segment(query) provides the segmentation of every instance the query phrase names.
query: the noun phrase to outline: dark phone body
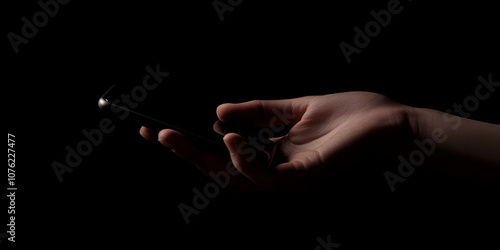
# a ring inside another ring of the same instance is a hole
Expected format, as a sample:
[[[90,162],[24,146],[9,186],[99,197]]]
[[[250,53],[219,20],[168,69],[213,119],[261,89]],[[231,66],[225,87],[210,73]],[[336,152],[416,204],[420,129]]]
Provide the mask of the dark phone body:
[[[181,133],[198,148],[212,152],[229,159],[229,152],[222,139],[223,135],[217,133],[212,129],[215,124],[220,131],[224,131],[224,134],[231,132],[237,133],[241,135],[245,138],[258,135],[259,128],[242,127],[241,125],[228,124],[217,120],[214,122],[210,121],[211,125],[206,124],[204,132],[193,132],[178,125],[171,124],[152,117],[152,116],[131,108],[120,102],[119,96],[125,92],[116,85],[113,85],[102,95],[98,102],[99,108],[118,117],[123,116],[123,119],[131,120],[137,124],[158,131],[162,129],[172,129]],[[261,138],[261,144],[265,146],[256,150],[257,154],[256,159],[266,161],[269,165],[273,159],[276,148],[275,143],[267,138]],[[159,102],[152,102],[157,105]],[[174,118],[179,120],[179,117]],[[142,110],[148,109],[147,107]]]
[[[228,151],[223,142],[221,135],[213,135],[209,138],[200,135],[182,128],[178,126],[164,122],[131,108],[119,101],[119,95],[123,92],[117,85],[113,85],[102,95],[98,102],[99,108],[111,114],[118,116],[127,114],[125,119],[130,120],[141,126],[145,126],[158,132],[162,129],[172,129],[181,133],[189,140],[197,146],[203,149],[208,149],[213,152],[223,155],[228,155]]]

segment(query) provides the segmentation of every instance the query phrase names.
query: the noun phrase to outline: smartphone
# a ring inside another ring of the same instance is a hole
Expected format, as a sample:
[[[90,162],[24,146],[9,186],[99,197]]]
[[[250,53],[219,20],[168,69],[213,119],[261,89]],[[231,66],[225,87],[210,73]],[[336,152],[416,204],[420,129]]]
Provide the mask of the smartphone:
[[[255,147],[256,159],[270,164],[273,160],[276,150],[276,144],[268,138],[262,138],[262,133],[259,134],[259,128],[246,127],[239,124],[230,124],[219,121],[215,115],[216,103],[208,101],[190,93],[189,99],[181,94],[162,91],[155,92],[155,95],[149,93],[141,97],[137,92],[134,99],[133,89],[114,84],[99,98],[98,105],[100,109],[122,120],[126,120],[134,123],[140,126],[145,126],[158,132],[162,129],[172,129],[178,131],[197,147],[203,150],[209,151],[229,159],[229,152],[222,139],[223,135],[230,132],[234,132],[239,134],[246,138],[259,136],[259,148]],[[215,125],[218,129],[219,133],[214,130]]]

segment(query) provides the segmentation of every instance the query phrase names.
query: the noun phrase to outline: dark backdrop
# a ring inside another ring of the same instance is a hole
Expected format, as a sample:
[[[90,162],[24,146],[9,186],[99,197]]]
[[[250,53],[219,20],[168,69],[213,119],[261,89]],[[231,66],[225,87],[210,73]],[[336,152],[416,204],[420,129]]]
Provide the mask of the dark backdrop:
[[[493,74],[493,79],[498,81],[499,52],[498,9],[486,1],[442,3],[421,0],[401,1],[403,12],[393,16],[390,23],[348,64],[339,47],[342,41],[353,44],[354,26],[362,27],[373,18],[369,11],[386,9],[388,1],[256,1],[244,0],[220,20],[211,0],[203,1],[72,1],[60,7],[57,14],[15,53],[8,37],[9,32],[21,34],[23,16],[31,19],[41,8],[36,1],[9,1],[3,4],[2,74],[8,132],[16,135],[17,202],[16,207],[16,245],[70,249],[80,246],[136,247],[174,249],[206,248],[221,249],[315,249],[319,244],[316,237],[340,243],[340,249],[378,248],[405,249],[415,245],[420,248],[495,245],[498,231],[489,226],[498,224],[498,211],[493,205],[498,195],[495,191],[419,168],[395,193],[391,193],[382,175],[385,169],[395,170],[397,162],[368,157],[351,173],[336,177],[330,185],[309,191],[295,191],[266,194],[236,194],[224,191],[186,225],[178,209],[180,203],[192,204],[193,188],[202,189],[209,180],[190,165],[178,159],[171,152],[140,138],[137,125],[114,119],[115,129],[60,183],[51,166],[54,161],[65,162],[67,144],[72,147],[85,138],[80,131],[97,128],[100,120],[106,117],[97,107],[97,99],[112,84],[121,83],[133,86],[141,83],[147,65],[160,67],[171,74],[163,83],[177,93],[174,97],[180,108],[192,103],[214,107],[211,114],[186,114],[185,120],[195,123],[201,117],[215,119],[216,104],[257,99],[274,99],[357,90],[378,92],[408,105],[444,110],[472,95],[479,82],[476,77]],[[482,103],[470,118],[499,124],[498,98],[496,94]],[[6,213],[2,207],[2,223],[8,223]],[[14,245],[2,238],[1,247]]]

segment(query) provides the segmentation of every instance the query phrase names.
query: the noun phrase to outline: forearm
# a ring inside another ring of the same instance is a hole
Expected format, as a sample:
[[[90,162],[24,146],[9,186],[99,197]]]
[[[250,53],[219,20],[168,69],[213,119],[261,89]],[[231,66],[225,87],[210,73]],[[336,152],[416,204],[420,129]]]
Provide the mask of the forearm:
[[[432,160],[426,165],[447,173],[470,179],[477,180],[500,181],[500,125],[491,124],[472,120],[456,116],[433,110],[417,108],[411,108],[408,113],[409,123],[415,137],[420,142],[420,145],[427,145],[430,150],[433,142],[436,148],[432,152]]]

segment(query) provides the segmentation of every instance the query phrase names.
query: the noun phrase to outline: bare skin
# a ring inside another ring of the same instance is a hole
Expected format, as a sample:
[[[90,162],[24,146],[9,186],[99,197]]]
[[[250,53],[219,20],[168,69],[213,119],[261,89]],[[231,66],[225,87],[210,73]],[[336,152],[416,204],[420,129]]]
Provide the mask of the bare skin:
[[[415,138],[422,140],[435,137],[446,141],[436,143],[435,159],[450,155],[454,158],[448,161],[456,167],[438,168],[446,173],[486,183],[500,182],[500,155],[497,151],[500,147],[500,126],[447,115],[437,111],[410,107],[393,101],[386,97],[378,94],[365,92],[347,92],[320,96],[308,96],[299,98],[282,100],[253,101],[236,104],[222,104],[217,109],[218,118],[225,123],[235,121],[258,127],[293,125],[288,135],[273,139],[278,147],[278,155],[284,160],[277,165],[271,166],[249,159],[246,140],[238,134],[232,133],[224,135],[224,142],[229,150],[232,162],[240,174],[231,177],[230,186],[240,190],[279,190],[310,187],[334,174],[351,166],[369,151],[392,156],[399,154],[411,147]],[[142,127],[140,132],[143,137],[153,142],[159,141],[183,159],[195,165],[204,173],[226,171],[227,159],[198,149],[194,146],[177,131],[165,129],[157,134],[148,128]],[[289,119],[276,119],[277,114],[287,114]],[[437,137],[435,128],[442,129],[441,137]],[[464,162],[474,162],[474,164],[459,164]]]

